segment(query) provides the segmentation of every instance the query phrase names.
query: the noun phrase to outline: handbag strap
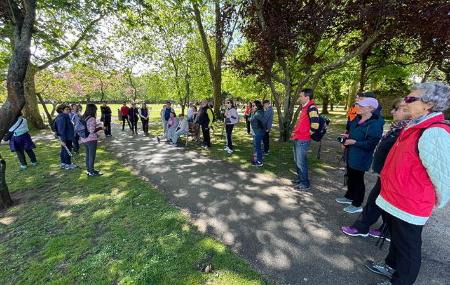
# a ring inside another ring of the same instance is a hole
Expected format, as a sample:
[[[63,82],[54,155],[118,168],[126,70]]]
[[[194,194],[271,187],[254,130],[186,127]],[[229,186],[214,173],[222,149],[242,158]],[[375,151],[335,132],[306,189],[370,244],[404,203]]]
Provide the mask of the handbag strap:
[[[14,128],[12,132],[13,133],[20,127],[24,119],[22,118],[20,122],[17,127]]]

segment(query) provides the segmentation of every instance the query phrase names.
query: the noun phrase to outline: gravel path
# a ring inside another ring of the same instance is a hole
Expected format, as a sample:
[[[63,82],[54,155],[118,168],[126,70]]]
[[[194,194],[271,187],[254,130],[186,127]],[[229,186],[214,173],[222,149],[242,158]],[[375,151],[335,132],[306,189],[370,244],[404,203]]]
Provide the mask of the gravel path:
[[[343,235],[339,230],[341,226],[350,224],[357,217],[343,212],[342,207],[333,200],[344,193],[342,185],[342,172],[336,167],[330,167],[325,174],[312,173],[312,188],[310,192],[300,193],[293,191],[290,182],[285,179],[279,179],[245,170],[234,164],[202,156],[195,152],[173,147],[150,138],[141,136],[131,137],[128,132],[122,132],[114,125],[113,136],[106,143],[108,150],[115,153],[121,161],[158,188],[171,202],[186,211],[200,231],[212,234],[249,262],[254,268],[278,284],[370,284],[384,279],[367,271],[363,266],[366,259],[383,259],[387,251],[387,245],[381,250],[375,247],[375,240],[370,238],[353,238]],[[449,206],[445,209],[437,211],[425,228],[423,236],[423,263],[417,284],[450,284],[450,233]],[[327,153],[333,156],[330,148],[335,147],[330,140],[322,147],[323,159],[327,159]],[[373,177],[368,176],[368,190],[373,184]]]

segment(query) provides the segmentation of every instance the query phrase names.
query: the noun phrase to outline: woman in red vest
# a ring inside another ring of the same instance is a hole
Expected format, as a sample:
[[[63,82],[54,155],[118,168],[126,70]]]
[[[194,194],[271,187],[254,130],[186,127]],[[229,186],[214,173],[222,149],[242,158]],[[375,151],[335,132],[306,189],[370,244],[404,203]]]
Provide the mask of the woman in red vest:
[[[409,285],[414,283],[418,275],[421,263],[421,235],[423,227],[430,216],[435,206],[443,207],[450,198],[450,126],[444,120],[443,112],[449,107],[450,89],[448,85],[437,82],[419,84],[404,100],[407,109],[411,115],[411,121],[400,134],[396,142],[390,151],[381,174],[381,192],[375,203],[383,210],[383,217],[391,234],[391,241],[388,255],[383,263],[368,262],[367,267],[374,272],[388,277],[392,280],[377,284]]]

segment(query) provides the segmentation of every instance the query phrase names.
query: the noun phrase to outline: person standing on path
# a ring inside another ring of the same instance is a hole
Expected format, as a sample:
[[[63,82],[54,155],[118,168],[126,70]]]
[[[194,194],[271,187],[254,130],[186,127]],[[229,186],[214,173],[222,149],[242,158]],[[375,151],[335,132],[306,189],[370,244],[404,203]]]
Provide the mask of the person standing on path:
[[[435,207],[443,208],[450,199],[450,124],[444,120],[443,112],[449,108],[450,96],[450,86],[440,82],[419,83],[404,100],[407,109],[411,116],[411,120],[400,134],[396,142],[390,151],[381,174],[381,192],[375,203],[383,210],[383,218],[386,222],[391,236],[389,251],[384,263],[377,263],[369,261],[366,267],[373,272],[389,277],[391,280],[378,284],[409,285],[416,281],[421,265],[422,230],[431,215]]]
[[[225,113],[225,119],[226,141],[226,145],[224,149],[228,154],[232,154],[234,149],[232,141],[232,134],[235,123],[236,125],[239,121],[239,116],[237,111],[232,100],[226,100]]]
[[[252,105],[252,114],[250,118],[251,130],[253,134],[253,140],[254,152],[256,156],[252,161],[252,166],[263,167],[263,152],[261,146],[263,138],[265,134],[265,129],[266,123],[264,120],[264,109],[262,104],[259,100],[255,100]]]
[[[264,119],[266,123],[265,128],[265,134],[263,140],[264,150],[264,154],[268,154],[270,150],[269,144],[270,136],[270,132],[272,128],[273,122],[273,109],[270,101],[269,100],[265,100],[263,101],[264,111]]]
[[[142,103],[142,104],[139,115],[141,119],[142,124],[142,128],[145,136],[148,136],[149,117],[149,113],[148,109],[146,105],[146,103]]]
[[[80,138],[81,143],[85,145],[86,155],[86,165],[87,175],[91,177],[98,176],[102,175],[102,173],[94,169],[94,165],[95,161],[98,137],[97,132],[103,128],[97,128],[96,121],[96,116],[97,108],[95,104],[87,104],[85,113],[83,115],[83,119],[86,123],[86,129],[89,135],[85,138]]]
[[[161,111],[161,119],[163,126],[163,137],[167,138],[165,139],[169,139],[171,138],[167,136],[167,125],[170,118],[170,114],[174,111],[171,106],[171,102],[169,101],[167,101],[165,105],[163,107]]]
[[[110,108],[105,102],[101,108],[101,122],[103,122],[105,136],[112,136],[111,131],[111,113],[112,113]]]
[[[73,126],[76,126],[79,122],[81,115],[80,116],[81,109],[79,105],[74,103],[75,104],[71,104],[71,111],[69,115],[70,117],[71,123],[72,121]],[[79,152],[79,135],[75,133],[74,136],[74,138],[72,142],[73,149],[73,153],[78,154]]]
[[[124,131],[125,125],[125,121],[127,122],[130,129],[132,129],[130,122],[128,118],[129,113],[129,109],[125,102],[124,101],[123,105],[120,110],[120,113],[123,124],[122,125],[122,131]]]
[[[70,105],[62,104],[57,108],[58,115],[55,119],[55,126],[56,134],[59,139],[61,145],[60,158],[60,165],[61,169],[66,169],[71,170],[76,168],[77,166],[72,163],[71,159],[72,143],[74,139],[74,126],[71,120],[69,115],[71,111]]]
[[[24,170],[27,169],[27,163],[25,153],[26,152],[33,166],[37,166],[37,161],[36,156],[33,150],[36,147],[32,140],[30,135],[28,126],[27,121],[20,113],[17,117],[14,123],[8,131],[12,133],[12,137],[10,139],[9,144],[11,152],[16,152],[20,165],[20,170]]]
[[[213,122],[213,116],[212,111],[209,106],[207,101],[205,100],[206,101],[202,101],[198,119],[198,122],[201,127],[203,135],[203,148],[207,148],[211,147],[210,134],[210,126]]]
[[[245,108],[244,115],[245,120],[246,124],[247,134],[249,134],[251,133],[250,126],[250,118],[252,111],[252,102],[249,102],[246,106]]]
[[[395,101],[392,107],[391,113],[393,116],[393,121],[388,132],[383,136],[377,146],[373,157],[372,168],[373,172],[377,175],[377,181],[370,193],[361,215],[351,226],[345,226],[341,228],[342,232],[350,236],[360,236],[365,237],[369,236],[378,238],[382,236],[389,237],[388,233],[382,233],[382,227],[379,229],[370,229],[370,226],[377,222],[381,215],[382,211],[375,203],[375,201],[381,190],[381,185],[380,174],[388,154],[390,150],[396,141],[402,129],[408,124],[409,114],[406,109],[402,99]]]
[[[319,129],[319,117],[318,110],[313,99],[313,89],[304,89],[300,91],[299,100],[301,111],[297,122],[292,133],[292,138],[294,146],[294,159],[296,166],[298,176],[296,180],[294,180],[295,188],[299,190],[309,190],[310,184],[308,173],[307,157],[307,153],[310,146],[311,134]]]
[[[131,128],[133,136],[138,134],[137,129],[137,124],[139,117],[139,111],[137,107],[136,108],[136,103],[132,103],[132,107],[129,110],[129,115],[128,113],[130,124],[131,122]]]
[[[348,213],[359,213],[363,210],[361,206],[363,202],[365,194],[365,185],[364,178],[365,172],[369,170],[372,163],[374,151],[383,134],[384,119],[373,113],[378,107],[378,101],[373,98],[364,98],[356,103],[358,107],[358,115],[356,119],[350,122],[349,128],[349,132],[345,137],[343,144],[346,148],[347,174],[347,191],[345,195],[336,199],[336,202],[343,204],[351,204],[343,209]]]

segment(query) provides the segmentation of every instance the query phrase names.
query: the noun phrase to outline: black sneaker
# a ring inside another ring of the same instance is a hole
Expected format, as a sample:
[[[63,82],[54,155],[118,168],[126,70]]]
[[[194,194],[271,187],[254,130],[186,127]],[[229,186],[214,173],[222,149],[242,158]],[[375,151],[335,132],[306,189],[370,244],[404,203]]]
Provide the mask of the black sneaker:
[[[393,274],[395,271],[394,269],[384,263],[380,262],[381,263],[377,263],[373,261],[367,261],[367,263],[365,266],[366,268],[375,273],[386,277],[390,279],[391,279]]]

